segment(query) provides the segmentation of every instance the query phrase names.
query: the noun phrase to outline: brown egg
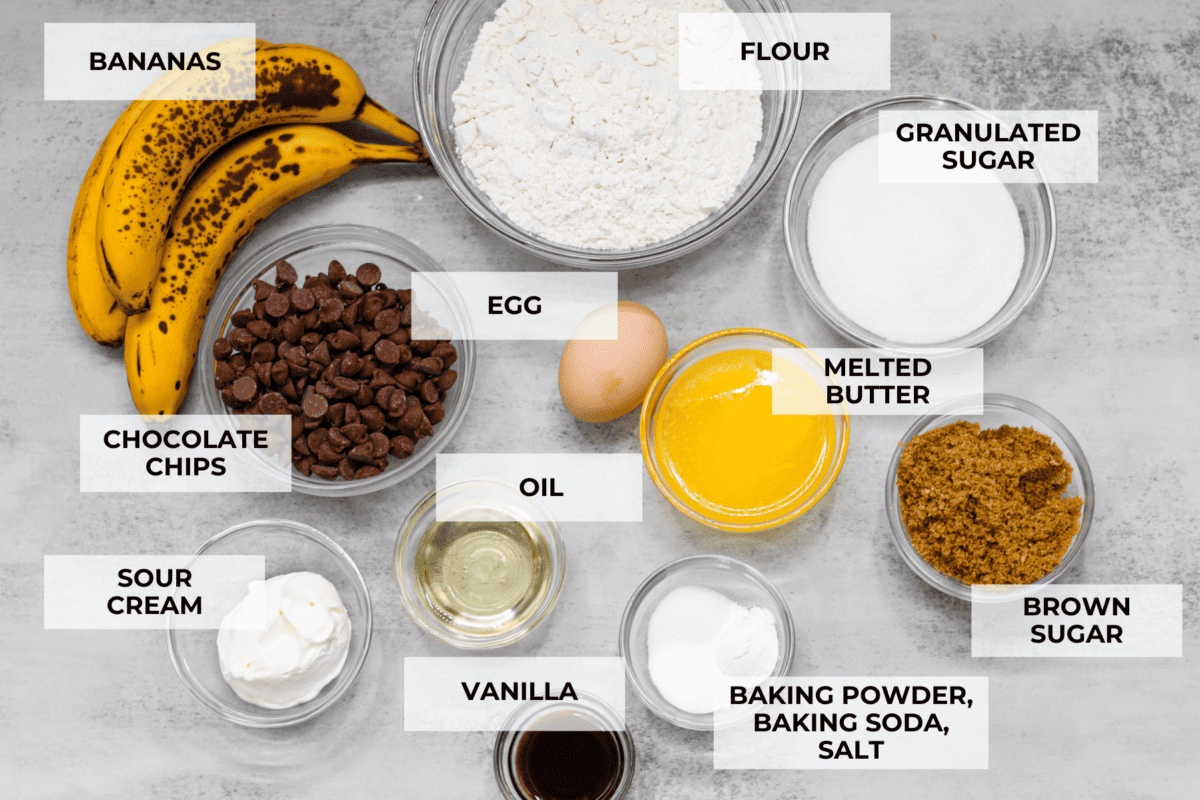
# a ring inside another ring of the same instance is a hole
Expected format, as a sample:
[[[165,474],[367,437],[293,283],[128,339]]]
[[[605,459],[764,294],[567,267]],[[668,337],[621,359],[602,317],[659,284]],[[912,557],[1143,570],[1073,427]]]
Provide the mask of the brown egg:
[[[654,376],[666,361],[668,346],[665,328],[653,311],[641,304],[623,300],[616,304],[617,340],[572,338],[564,348],[559,371],[560,394],[567,409],[580,420],[591,422],[605,422],[616,419],[639,407]],[[610,304],[594,311],[576,328],[575,337],[611,324],[614,307]]]

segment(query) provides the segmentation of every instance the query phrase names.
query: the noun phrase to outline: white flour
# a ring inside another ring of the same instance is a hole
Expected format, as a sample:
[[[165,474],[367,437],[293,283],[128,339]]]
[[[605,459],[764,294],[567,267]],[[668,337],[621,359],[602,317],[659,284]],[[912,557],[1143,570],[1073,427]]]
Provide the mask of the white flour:
[[[459,152],[481,188],[516,225],[554,241],[594,249],[626,249],[674,237],[722,206],[731,196],[752,162],[763,124],[760,91],[682,92],[678,90],[677,13],[730,11],[722,0],[605,0],[599,4],[577,0],[508,0],[481,30],[462,82],[453,95]]]

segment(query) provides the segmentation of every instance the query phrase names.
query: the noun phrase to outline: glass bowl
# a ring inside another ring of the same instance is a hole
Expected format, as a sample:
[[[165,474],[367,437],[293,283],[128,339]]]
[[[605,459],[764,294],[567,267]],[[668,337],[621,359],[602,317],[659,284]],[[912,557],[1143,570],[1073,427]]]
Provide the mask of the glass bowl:
[[[1005,591],[982,593],[975,596],[976,602],[1006,602],[1033,593],[1041,586],[1058,580],[1079,555],[1087,538],[1095,507],[1094,485],[1090,467],[1077,441],[1059,420],[1030,402],[1000,394],[984,394],[983,399],[983,416],[969,413],[979,407],[978,396],[954,400],[934,410],[932,414],[917,419],[903,436],[890,462],[884,487],[886,512],[896,545],[904,562],[923,580],[936,589],[959,599],[972,600],[972,586],[935,570],[915,549],[902,519],[897,482],[897,471],[902,451],[914,437],[929,430],[962,420],[979,423],[984,430],[1006,425],[1017,427],[1031,427],[1052,439],[1073,467],[1072,480],[1064,491],[1065,496],[1083,498],[1078,530],[1060,564],[1052,571],[1038,581]]]
[[[713,333],[692,342],[669,359],[656,375],[647,391],[641,410],[639,433],[644,463],[653,481],[660,491],[675,508],[692,519],[714,528],[742,532],[762,531],[794,520],[812,508],[830,489],[842,468],[848,448],[849,420],[845,413],[834,413],[835,435],[834,453],[826,472],[807,494],[800,496],[771,518],[754,518],[746,522],[732,522],[714,519],[703,510],[693,506],[688,498],[675,492],[665,479],[657,458],[654,440],[658,414],[667,391],[678,377],[694,364],[715,353],[741,349],[756,349],[770,352],[773,348],[799,348],[807,351],[803,344],[787,336],[763,329],[737,328]],[[818,369],[808,373],[818,380],[827,380]]]
[[[621,771],[616,783],[606,796],[607,800],[619,800],[626,795],[632,783],[636,757],[633,739],[626,729],[624,721],[609,705],[599,698],[581,691],[577,701],[532,701],[520,706],[508,717],[497,737],[494,752],[494,771],[503,796],[509,800],[536,800],[523,791],[516,777],[516,757],[517,747],[524,733],[539,729],[538,722],[548,716],[569,714],[577,720],[579,730],[613,731],[621,755]]]
[[[366,659],[372,636],[372,611],[366,583],[351,557],[328,536],[305,524],[288,520],[266,519],[243,523],[232,527],[205,542],[193,555],[264,555],[266,578],[298,571],[314,572],[328,579],[338,591],[351,623],[349,650],[341,671],[313,700],[285,709],[266,709],[245,701],[235,693],[222,676],[218,656],[216,630],[177,629],[171,616],[167,632],[169,653],[176,671],[191,694],[204,706],[226,720],[248,727],[275,728],[293,725],[312,719],[336,703],[356,680]]]
[[[565,575],[565,553],[558,526],[540,504],[506,483],[487,479],[476,479],[453,483],[429,493],[413,508],[401,525],[394,554],[394,575],[405,609],[423,630],[443,642],[462,649],[487,649],[501,647],[520,640],[544,620],[555,606]],[[551,582],[546,594],[528,617],[510,630],[468,630],[452,625],[423,600],[416,573],[416,557],[425,532],[436,519],[440,493],[443,519],[454,519],[459,509],[486,509],[491,519],[533,521],[543,528],[548,551]]]
[[[650,676],[647,638],[650,619],[657,606],[668,593],[681,586],[697,586],[713,590],[746,607],[765,607],[773,615],[780,641],[777,662],[769,677],[785,676],[792,665],[795,646],[793,620],[785,601],[776,588],[756,569],[736,559],[719,555],[698,555],[680,559],[663,566],[647,577],[634,593],[627,605],[622,618],[618,645],[620,654],[624,659],[627,678],[642,702],[656,715],[677,726],[695,730],[713,730],[715,725],[714,714],[694,714],[682,711],[669,703],[656,688]]]
[[[729,229],[756,201],[781,165],[795,131],[801,108],[800,69],[790,64],[787,82],[798,88],[791,91],[763,91],[762,98],[764,120],[762,134],[753,161],[731,198],[719,209],[677,236],[645,246],[619,250],[597,250],[557,243],[518,227],[487,197],[461,159],[456,145],[453,93],[461,83],[481,26],[492,19],[504,0],[435,0],[425,23],[417,49],[413,80],[417,125],[434,167],[453,193],[479,221],[503,239],[542,259],[574,267],[612,270],[647,266],[679,258],[713,241]],[[789,12],[784,0],[728,0],[734,12]]]
[[[888,339],[870,331],[852,320],[833,303],[824,290],[814,270],[808,244],[808,218],[813,196],[825,172],[833,162],[851,147],[878,133],[878,116],[881,111],[913,110],[980,111],[975,107],[962,101],[925,94],[914,94],[888,97],[863,104],[842,115],[815,137],[803,154],[793,174],[785,197],[784,216],[784,236],[789,260],[803,290],[817,313],[844,338],[861,346],[903,351],[913,349],[915,345]],[[1049,184],[1040,182],[1005,184],[1016,205],[1024,234],[1025,258],[1017,282],[1008,300],[990,320],[970,333],[945,342],[925,344],[920,347],[959,348],[978,347],[993,339],[1011,325],[1029,305],[1047,278],[1051,266],[1056,240],[1056,215]]]
[[[377,228],[355,225],[325,225],[296,231],[248,252],[239,251],[227,269],[214,296],[199,345],[198,366],[193,381],[205,414],[216,415],[229,414],[213,381],[215,365],[213,342],[231,329],[230,318],[235,311],[253,306],[254,281],[273,271],[275,262],[284,258],[296,268],[300,279],[328,270],[330,260],[339,259],[352,273],[360,263],[372,262],[380,267],[383,282],[393,289],[410,289],[413,272],[445,272],[427,253],[400,236]],[[389,454],[389,468],[374,477],[349,481],[340,478],[330,481],[314,476],[306,476],[292,468],[292,490],[315,496],[344,497],[373,492],[405,481],[426,466],[446,446],[464,420],[475,381],[476,348],[464,302],[447,281],[431,282],[430,286],[443,296],[439,307],[449,308],[455,317],[451,329],[467,333],[453,341],[459,354],[455,367],[460,376],[444,400],[445,418],[434,427],[434,435],[418,442],[414,454],[402,461]]]

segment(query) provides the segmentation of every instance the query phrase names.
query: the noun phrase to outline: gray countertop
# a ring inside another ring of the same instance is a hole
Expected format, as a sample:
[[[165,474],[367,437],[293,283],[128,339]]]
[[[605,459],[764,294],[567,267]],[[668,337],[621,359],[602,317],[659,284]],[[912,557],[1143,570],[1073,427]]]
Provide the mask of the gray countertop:
[[[987,389],[1030,399],[1061,419],[1077,437],[1095,472],[1097,509],[1089,542],[1067,582],[1184,584],[1184,659],[972,659],[969,606],[936,593],[914,576],[896,554],[881,503],[887,462],[908,418],[856,418],[847,461],[833,492],[799,522],[756,537],[718,535],[682,519],[646,480],[643,523],[563,525],[571,567],[558,607],[544,626],[504,655],[615,655],[619,617],[632,590],[655,567],[686,554],[730,553],[763,570],[779,586],[797,621],[796,675],[984,675],[990,678],[990,768],[985,771],[713,772],[710,736],[672,728],[627,694],[628,724],[638,746],[635,798],[986,797],[1183,797],[1200,784],[1200,672],[1194,664],[1200,636],[1197,374],[1200,357],[1200,181],[1200,13],[1186,0],[1137,4],[900,0],[846,6],[819,1],[802,9],[892,11],[894,92],[942,92],[989,108],[1099,109],[1101,125],[1100,183],[1054,187],[1059,226],[1055,265],[1042,292],[1016,324],[986,348]],[[498,797],[491,765],[492,733],[405,733],[402,657],[453,654],[417,629],[404,612],[390,575],[398,521],[433,484],[432,467],[394,490],[342,501],[287,495],[85,495],[78,492],[78,414],[132,412],[119,354],[90,344],[72,317],[62,268],[72,202],[90,158],[120,110],[120,104],[40,101],[42,21],[256,21],[264,39],[314,43],[347,57],[377,100],[410,119],[412,54],[428,2],[132,2],[19,4],[10,0],[0,38],[0,173],[3,177],[4,358],[10,378],[0,382],[0,515],[7,521],[0,558],[0,597],[11,614],[0,626],[0,794],[10,797],[115,798]],[[354,689],[326,715],[298,728],[267,733],[218,721],[183,690],[159,633],[42,630],[42,555],[56,553],[189,553],[202,541],[236,522],[272,516],[298,519],[329,533],[349,551],[367,577],[377,618],[371,654]],[[717,243],[680,261],[620,276],[621,295],[654,308],[666,325],[673,350],[710,331],[749,324],[780,330],[810,344],[842,344],[806,304],[783,251],[781,211],[787,176],[809,139],[842,111],[882,93],[808,93],[789,161],[754,209]],[[428,166],[366,167],[287,206],[253,235],[257,243],[309,225],[345,221],[380,226],[410,238],[450,269],[544,269],[473,221]],[[574,421],[557,398],[556,369],[561,343],[482,343],[477,394],[450,451],[637,452],[636,417],[596,426]]]

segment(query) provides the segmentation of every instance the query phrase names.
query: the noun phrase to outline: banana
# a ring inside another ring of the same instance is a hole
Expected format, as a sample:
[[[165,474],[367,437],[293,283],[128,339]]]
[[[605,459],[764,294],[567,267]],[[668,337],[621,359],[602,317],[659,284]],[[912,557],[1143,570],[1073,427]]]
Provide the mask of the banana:
[[[189,185],[169,226],[160,275],[150,291],[148,311],[128,317],[125,333],[125,361],[128,381],[135,406],[142,415],[160,417],[176,414],[186,394],[207,310],[221,274],[239,245],[264,219],[288,201],[329,182],[360,165],[386,162],[423,160],[425,154],[421,146],[362,144],[321,125],[289,125],[267,130],[231,143],[209,160]]]
[[[366,96],[361,80],[347,63],[327,51],[301,44],[258,46],[256,54],[257,100],[251,101],[158,100],[134,121],[106,177],[100,207],[98,247],[106,286],[128,315],[145,311],[160,264],[171,217],[194,172],[207,157],[242,134],[273,124],[359,120],[382,129],[421,152],[418,133]]]
[[[109,173],[118,148],[136,119],[152,99],[185,73],[172,71],[159,77],[134,101],[125,109],[109,131],[98,150],[81,185],[74,208],[68,237],[67,260],[68,289],[77,319],[86,333],[96,342],[112,347],[121,346],[127,316],[109,291],[103,279],[103,268],[98,258],[97,238],[99,205],[105,180]],[[202,53],[217,51],[236,42],[232,39],[212,46]],[[268,42],[258,39],[258,46],[266,46]]]
[[[125,328],[126,315],[109,291],[102,277],[102,268],[97,259],[97,208],[105,176],[112,162],[116,148],[140,111],[139,101],[134,101],[122,114],[109,132],[95,155],[77,196],[70,227],[67,252],[67,273],[70,298],[78,321],[85,332],[96,342],[111,347],[120,346]]]

